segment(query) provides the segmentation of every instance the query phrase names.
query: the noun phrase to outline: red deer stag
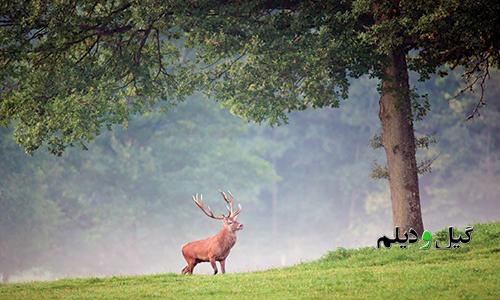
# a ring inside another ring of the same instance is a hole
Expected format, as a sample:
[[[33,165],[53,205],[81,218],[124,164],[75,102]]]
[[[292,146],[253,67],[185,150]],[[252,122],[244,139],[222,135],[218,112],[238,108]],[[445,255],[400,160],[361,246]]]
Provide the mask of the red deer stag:
[[[223,221],[222,229],[215,235],[206,239],[189,242],[182,247],[182,253],[188,265],[182,270],[182,274],[192,274],[195,266],[201,262],[210,262],[214,271],[214,275],[218,273],[216,261],[220,262],[222,274],[225,274],[225,261],[228,256],[231,249],[236,242],[236,231],[243,229],[243,224],[237,222],[236,219],[241,210],[241,205],[238,205],[238,208],[235,212],[233,208],[234,202],[234,196],[228,191],[229,197],[222,191],[220,192],[227,205],[228,211],[228,215],[215,216],[209,207],[204,206],[202,195],[193,196],[193,199],[196,204],[205,214],[211,218]]]

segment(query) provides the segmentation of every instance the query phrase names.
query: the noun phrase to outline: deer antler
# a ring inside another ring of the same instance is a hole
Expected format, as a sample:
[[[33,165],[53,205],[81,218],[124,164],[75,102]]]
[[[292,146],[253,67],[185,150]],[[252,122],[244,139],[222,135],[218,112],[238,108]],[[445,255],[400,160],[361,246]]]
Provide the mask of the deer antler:
[[[195,203],[208,217],[212,217],[211,218],[220,220],[224,218],[224,216],[215,216],[209,206],[208,205],[205,209],[201,193],[198,197],[198,194],[195,195],[197,196],[192,196]]]
[[[222,191],[219,191],[221,194],[223,198],[229,206],[225,206],[227,207],[229,212],[228,217],[235,217],[241,212],[241,208],[242,209],[240,204],[238,204],[238,208],[237,211],[234,211],[234,197],[230,191],[228,191],[229,197]]]

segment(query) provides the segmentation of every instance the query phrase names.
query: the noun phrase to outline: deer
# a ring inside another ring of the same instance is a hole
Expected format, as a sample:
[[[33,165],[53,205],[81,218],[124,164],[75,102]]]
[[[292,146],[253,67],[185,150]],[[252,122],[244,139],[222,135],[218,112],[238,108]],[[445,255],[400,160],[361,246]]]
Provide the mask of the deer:
[[[216,264],[217,260],[220,264],[222,274],[225,274],[225,261],[229,254],[231,249],[235,244],[237,239],[236,232],[243,229],[243,224],[236,221],[237,217],[241,211],[241,206],[240,204],[235,212],[234,207],[234,196],[228,191],[229,197],[225,192],[219,191],[227,205],[228,212],[227,216],[223,214],[215,216],[209,206],[205,207],[203,200],[203,196],[196,194],[193,198],[196,205],[209,217],[223,222],[222,228],[217,234],[205,239],[188,242],[182,246],[182,253],[188,265],[182,269],[182,274],[193,274],[194,267],[199,263],[204,262],[210,262],[215,275],[219,272]]]

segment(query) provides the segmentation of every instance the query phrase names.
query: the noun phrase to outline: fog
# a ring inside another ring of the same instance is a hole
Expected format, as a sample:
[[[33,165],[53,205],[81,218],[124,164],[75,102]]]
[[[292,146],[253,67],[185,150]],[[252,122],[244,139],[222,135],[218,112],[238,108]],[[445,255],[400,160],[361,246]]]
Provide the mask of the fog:
[[[379,132],[377,82],[364,79],[354,83],[348,100],[341,103],[339,109],[327,108],[291,113],[288,124],[277,127],[248,123],[230,114],[213,101],[195,95],[185,103],[165,113],[154,112],[132,118],[127,129],[117,126],[110,132],[104,132],[86,151],[76,148],[67,150],[63,157],[53,157],[42,148],[30,158],[12,141],[10,130],[2,131],[2,160],[10,162],[2,174],[1,191],[0,270],[9,273],[11,281],[44,280],[68,277],[101,276],[179,272],[186,265],[180,250],[183,243],[217,234],[222,222],[206,217],[194,204],[190,196],[200,192],[215,213],[225,213],[224,203],[217,190],[230,190],[243,208],[238,220],[245,225],[226,263],[226,272],[247,272],[291,265],[320,258],[324,254],[339,247],[375,246],[378,236],[392,233],[392,215],[387,181],[370,178],[370,173],[375,163],[385,164],[384,150],[370,148],[370,139]],[[438,142],[418,151],[419,159],[433,159],[432,172],[420,176],[421,202],[425,229],[435,231],[446,227],[500,220],[500,157],[498,92],[493,88],[488,95],[493,101],[476,120],[465,122],[464,115],[475,102],[474,97],[458,102],[444,96],[430,85],[422,88],[430,92],[432,108],[428,116],[415,124],[417,135],[432,134]],[[203,274],[213,273],[209,263],[197,265],[194,273]]]

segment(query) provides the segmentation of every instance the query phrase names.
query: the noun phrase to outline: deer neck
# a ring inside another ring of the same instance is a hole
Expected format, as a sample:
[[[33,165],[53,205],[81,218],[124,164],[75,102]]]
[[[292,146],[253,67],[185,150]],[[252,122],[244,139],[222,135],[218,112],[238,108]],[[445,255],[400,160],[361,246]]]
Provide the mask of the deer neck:
[[[229,230],[224,227],[219,231],[218,235],[220,239],[231,243],[236,241],[236,232]]]

